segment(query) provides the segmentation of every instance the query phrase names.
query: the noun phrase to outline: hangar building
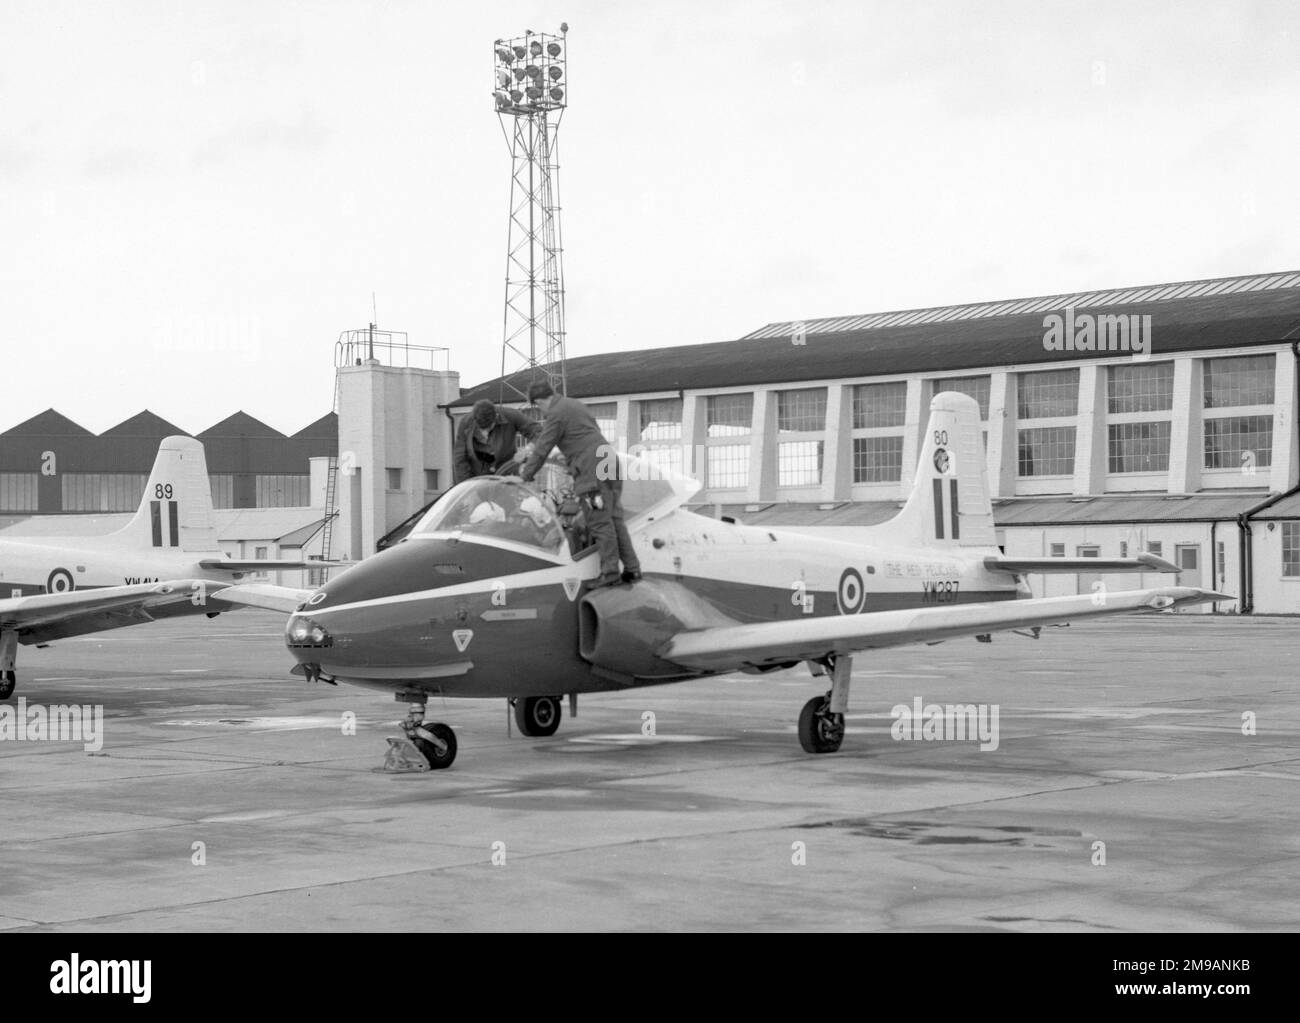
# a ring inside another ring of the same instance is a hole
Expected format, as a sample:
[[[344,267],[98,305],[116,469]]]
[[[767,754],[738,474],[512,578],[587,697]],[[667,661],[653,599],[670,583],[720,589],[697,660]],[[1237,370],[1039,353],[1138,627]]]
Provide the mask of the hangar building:
[[[571,358],[567,363],[568,393],[590,404],[609,437],[701,478],[700,511],[752,523],[794,528],[861,527],[892,517],[911,483],[931,396],[944,389],[973,395],[982,412],[988,475],[1000,542],[1009,554],[1029,556],[1128,556],[1151,550],[1181,565],[1181,581],[1242,595],[1243,611],[1300,613],[1300,451],[1297,435],[1297,363],[1300,359],[1300,272],[1278,273],[769,324],[738,340]],[[1089,592],[1097,578],[1116,588],[1158,584],[1162,576],[1035,576],[1040,593]],[[501,381],[488,381],[450,403],[451,412],[463,415],[476,399],[501,397]]]

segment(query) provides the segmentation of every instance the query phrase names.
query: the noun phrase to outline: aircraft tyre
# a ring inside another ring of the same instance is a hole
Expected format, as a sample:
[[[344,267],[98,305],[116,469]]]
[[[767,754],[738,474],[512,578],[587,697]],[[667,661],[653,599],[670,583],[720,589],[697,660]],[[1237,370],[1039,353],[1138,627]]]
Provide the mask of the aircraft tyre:
[[[7,670],[0,673],[0,700],[8,700],[13,694],[16,687],[16,672],[12,670]]]
[[[838,751],[843,740],[845,729],[844,715],[829,713],[830,700],[828,694],[812,698],[806,703],[801,712],[798,724],[798,733],[800,744],[806,752],[815,754],[830,753]]]
[[[435,770],[449,767],[455,759],[457,752],[457,742],[453,729],[442,723],[426,723],[422,727],[446,744],[446,751],[440,753],[433,743],[419,736],[412,737],[412,742],[428,762],[431,769]]]
[[[516,699],[514,706],[515,722],[521,733],[528,737],[544,737],[553,735],[558,730],[562,714],[560,697],[525,697]]]

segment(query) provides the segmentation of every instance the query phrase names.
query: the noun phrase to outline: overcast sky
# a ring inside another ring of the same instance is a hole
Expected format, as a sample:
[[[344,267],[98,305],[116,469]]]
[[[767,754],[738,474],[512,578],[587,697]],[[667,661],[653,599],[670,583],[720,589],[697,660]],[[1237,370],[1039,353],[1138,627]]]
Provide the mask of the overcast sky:
[[[768,322],[1300,267],[1300,6],[1292,2],[888,2],[784,0],[770,3],[564,1],[561,5],[403,2],[79,2],[4,0],[0,5],[0,430],[53,406],[97,433],[146,407],[193,433],[241,408],[285,433],[298,430],[330,409],[334,343],[341,331],[367,324],[376,292],[380,327],[409,332],[412,343],[445,346],[466,387],[498,374],[510,161],[491,98],[493,39],[569,25],[571,104],[559,132],[570,355],[736,338]]]

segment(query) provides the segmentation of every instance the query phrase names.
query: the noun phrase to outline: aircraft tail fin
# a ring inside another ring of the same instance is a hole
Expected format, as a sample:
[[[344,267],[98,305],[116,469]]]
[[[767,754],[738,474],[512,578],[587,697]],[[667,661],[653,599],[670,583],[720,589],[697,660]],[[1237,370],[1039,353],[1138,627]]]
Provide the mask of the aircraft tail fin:
[[[954,392],[942,392],[933,398],[912,491],[902,511],[882,528],[891,532],[894,539],[922,547],[994,547],[996,543],[979,409],[974,398]]]
[[[188,437],[172,436],[162,440],[138,510],[128,524],[112,536],[118,544],[132,547],[176,549],[192,552],[219,552],[204,448],[200,441]]]

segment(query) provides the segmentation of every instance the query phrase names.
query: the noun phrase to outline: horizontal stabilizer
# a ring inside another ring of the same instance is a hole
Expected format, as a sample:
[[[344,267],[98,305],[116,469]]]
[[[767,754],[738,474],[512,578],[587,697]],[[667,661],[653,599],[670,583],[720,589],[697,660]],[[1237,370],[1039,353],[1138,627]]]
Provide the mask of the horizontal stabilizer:
[[[211,600],[231,605],[253,607],[290,614],[296,611],[311,597],[315,590],[311,589],[298,589],[267,584],[248,583],[228,586]]]
[[[1155,572],[1176,573],[1181,571],[1174,563],[1152,554],[1145,553],[1133,558],[1107,558],[1015,557],[993,556],[984,559],[986,569],[1011,573],[1038,573]]]
[[[320,568],[350,567],[354,562],[346,561],[333,561],[281,559],[277,560],[263,559],[236,559],[213,557],[200,560],[199,565],[203,570],[238,572],[238,573],[300,570]]]

